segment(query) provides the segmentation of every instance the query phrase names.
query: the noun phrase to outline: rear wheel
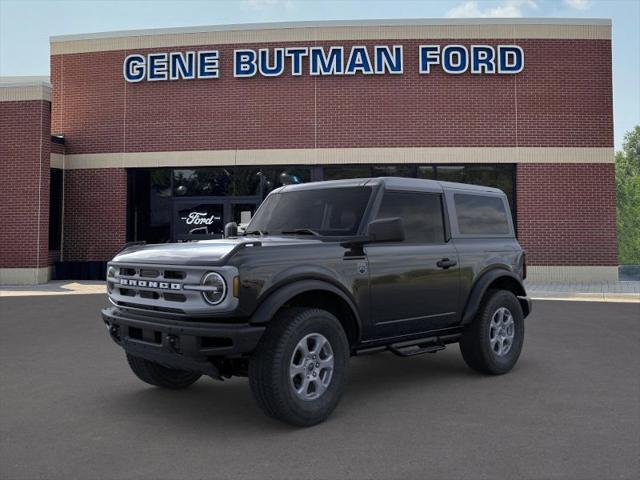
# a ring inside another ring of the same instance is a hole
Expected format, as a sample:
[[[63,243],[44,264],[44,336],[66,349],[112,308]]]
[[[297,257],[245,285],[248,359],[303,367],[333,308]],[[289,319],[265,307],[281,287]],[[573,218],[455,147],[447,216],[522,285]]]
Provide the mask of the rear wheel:
[[[524,337],[524,316],[519,302],[512,292],[504,290],[490,290],[485,296],[477,316],[471,323],[465,327],[460,343],[460,347],[464,360],[470,368],[483,373],[496,375],[506,373],[512,369],[520,356]]]
[[[260,408],[271,417],[298,426],[310,426],[324,421],[335,408],[343,392],[346,382],[347,366],[350,352],[346,335],[339,321],[330,313],[319,309],[292,308],[281,311],[272,321],[249,362],[249,378],[251,389]]]
[[[127,354],[127,360],[131,369],[138,378],[144,382],[156,386],[171,389],[180,389],[187,388],[198,380],[202,374],[188,371],[171,369],[154,362]]]

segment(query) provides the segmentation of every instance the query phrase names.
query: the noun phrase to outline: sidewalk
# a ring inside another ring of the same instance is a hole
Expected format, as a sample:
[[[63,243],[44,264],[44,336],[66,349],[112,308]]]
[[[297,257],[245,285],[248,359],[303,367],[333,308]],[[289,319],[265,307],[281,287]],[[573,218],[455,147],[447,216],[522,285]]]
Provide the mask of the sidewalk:
[[[106,294],[106,286],[104,281],[52,281],[46,284],[27,286],[0,286],[0,297],[31,296],[64,295],[93,294]]]
[[[617,302],[640,303],[640,281],[619,281],[617,282],[553,283],[525,282],[526,291],[529,296],[536,300],[594,301],[599,302]],[[106,294],[105,282],[101,281],[52,281],[47,284],[34,286],[6,286],[0,287],[0,297],[58,295],[99,294]]]

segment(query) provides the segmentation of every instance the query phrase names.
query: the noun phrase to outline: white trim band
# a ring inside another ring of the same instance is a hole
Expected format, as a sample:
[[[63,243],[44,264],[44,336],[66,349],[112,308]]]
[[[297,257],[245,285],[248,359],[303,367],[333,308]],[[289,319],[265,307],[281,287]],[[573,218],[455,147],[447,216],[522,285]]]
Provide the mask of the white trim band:
[[[51,55],[103,51],[186,46],[273,42],[328,41],[423,39],[573,39],[611,39],[611,19],[552,19],[546,18],[486,19],[421,19],[268,23],[208,26],[107,32],[76,35],[52,36],[50,40],[51,46]]]
[[[51,155],[51,167],[70,169],[161,167],[206,166],[263,165],[382,164],[400,164],[415,163],[422,164],[447,163],[614,163],[614,147],[431,147],[399,147],[397,148],[341,148],[319,149],[272,149],[146,152]]]

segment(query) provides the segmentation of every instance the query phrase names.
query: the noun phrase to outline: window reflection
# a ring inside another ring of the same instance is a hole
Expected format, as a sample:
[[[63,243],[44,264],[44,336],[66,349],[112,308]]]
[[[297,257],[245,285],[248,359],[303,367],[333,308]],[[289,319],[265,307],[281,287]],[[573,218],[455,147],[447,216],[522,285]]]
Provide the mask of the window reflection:
[[[303,165],[269,165],[265,166],[238,166],[138,169],[129,169],[129,204],[127,232],[128,240],[145,240],[151,243],[159,243],[171,240],[178,230],[174,212],[174,204],[182,197],[184,201],[192,197],[199,197],[194,200],[200,203],[226,202],[223,211],[223,224],[230,221],[240,221],[256,208],[271,191],[283,185],[294,183],[305,183],[311,181],[312,167]],[[314,166],[314,179],[332,180],[389,176],[431,179],[476,184],[499,188],[506,193],[515,221],[514,188],[515,164],[356,164]]]
[[[515,221],[514,191],[513,178],[515,168],[513,164],[474,164],[452,165],[411,165],[401,164],[399,165],[351,165],[329,166],[324,167],[324,180],[331,180],[388,176],[417,178],[474,184],[498,188],[504,191],[507,196],[513,216]]]
[[[306,167],[275,167],[212,167],[189,169],[173,169],[173,194],[180,197],[201,196],[264,196],[272,190],[286,184],[297,183],[304,183],[310,181],[310,169]]]

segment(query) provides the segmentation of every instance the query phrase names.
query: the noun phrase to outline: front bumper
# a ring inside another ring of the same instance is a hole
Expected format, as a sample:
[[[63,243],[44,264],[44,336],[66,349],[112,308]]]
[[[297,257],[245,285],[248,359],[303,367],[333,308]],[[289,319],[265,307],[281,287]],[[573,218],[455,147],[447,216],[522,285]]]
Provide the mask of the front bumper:
[[[266,327],[254,326],[248,324],[191,322],[134,315],[128,312],[126,314],[114,307],[102,309],[102,317],[108,328],[111,338],[129,354],[162,364],[172,368],[195,371],[217,378],[221,377],[211,357],[222,358],[239,358],[255,349]]]

